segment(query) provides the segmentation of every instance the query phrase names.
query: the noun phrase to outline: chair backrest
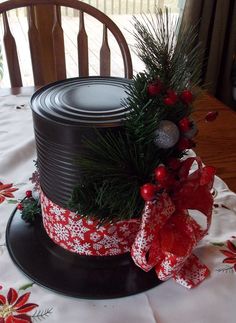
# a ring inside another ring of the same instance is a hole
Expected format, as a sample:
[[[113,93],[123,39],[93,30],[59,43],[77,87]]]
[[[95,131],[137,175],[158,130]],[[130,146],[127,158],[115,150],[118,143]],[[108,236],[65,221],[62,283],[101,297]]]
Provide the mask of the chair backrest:
[[[124,77],[128,78],[132,78],[133,72],[130,52],[126,41],[122,33],[115,23],[106,15],[97,9],[87,4],[77,0],[11,0],[0,3],[0,18],[2,14],[3,28],[3,40],[11,85],[13,87],[18,87],[22,86],[22,78],[18,55],[18,53],[21,49],[17,47],[9,22],[8,13],[11,10],[23,7],[27,7],[28,33],[29,44],[32,66],[34,82],[35,85],[43,85],[49,82],[47,75],[53,75],[49,81],[55,81],[67,78],[64,39],[64,35],[61,20],[61,6],[78,10],[79,29],[77,35],[78,69],[74,76],[89,76],[89,58],[88,39],[85,21],[85,16],[89,15],[98,20],[103,26],[103,31],[101,36],[100,59],[100,76],[110,76],[111,57],[110,48],[108,41],[108,30],[113,35],[119,46],[124,66]],[[45,6],[52,14],[52,23],[49,30],[40,32],[39,26],[40,14],[37,10]],[[48,43],[50,42],[52,61],[49,67],[47,48],[41,39],[45,34],[49,40]]]

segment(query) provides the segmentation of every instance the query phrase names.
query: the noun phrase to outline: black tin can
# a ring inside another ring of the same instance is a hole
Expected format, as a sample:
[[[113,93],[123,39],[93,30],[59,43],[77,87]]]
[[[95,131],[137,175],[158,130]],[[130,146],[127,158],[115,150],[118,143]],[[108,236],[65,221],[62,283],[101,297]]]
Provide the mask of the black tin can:
[[[83,150],[83,138],[93,139],[96,135],[95,129],[104,132],[108,130],[117,131],[122,125],[122,121],[127,111],[126,107],[121,103],[127,96],[126,90],[131,81],[123,78],[107,77],[88,77],[86,78],[74,78],[61,81],[47,85],[39,90],[32,96],[31,105],[33,116],[41,188],[49,199],[61,206],[66,206],[71,196],[73,189],[81,180],[81,176],[78,163],[76,161]]]

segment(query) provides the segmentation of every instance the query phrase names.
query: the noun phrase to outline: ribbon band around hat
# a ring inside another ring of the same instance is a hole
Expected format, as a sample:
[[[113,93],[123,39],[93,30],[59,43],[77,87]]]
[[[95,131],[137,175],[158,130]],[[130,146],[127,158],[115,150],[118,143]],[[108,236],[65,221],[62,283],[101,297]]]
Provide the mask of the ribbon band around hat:
[[[81,255],[104,256],[117,255],[130,252],[135,264],[147,272],[154,268],[160,280],[166,280],[171,277],[181,284],[188,288],[196,286],[209,275],[209,269],[199,261],[197,257],[192,254],[194,248],[207,232],[211,222],[213,199],[211,191],[214,175],[208,167],[203,167],[200,158],[191,158],[184,160],[178,174],[179,180],[173,187],[171,194],[161,193],[156,200],[146,202],[141,219],[133,219],[100,226],[96,220],[88,219],[57,205],[48,199],[45,194],[41,191],[41,201],[43,222],[46,232],[54,242],[67,250]],[[206,219],[206,227],[202,228],[190,214],[190,210],[196,210],[202,213]],[[198,168],[190,174],[190,171],[195,162]]]

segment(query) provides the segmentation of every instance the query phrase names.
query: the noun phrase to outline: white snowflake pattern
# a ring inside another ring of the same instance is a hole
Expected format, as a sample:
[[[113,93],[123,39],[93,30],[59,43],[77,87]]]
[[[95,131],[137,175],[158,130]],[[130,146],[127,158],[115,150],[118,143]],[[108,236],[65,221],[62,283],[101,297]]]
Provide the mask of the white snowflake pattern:
[[[179,257],[179,260],[175,263],[173,264],[169,258],[166,258],[166,259],[162,261],[161,265],[163,269],[164,274],[168,276],[172,276],[174,272],[176,272],[175,273],[179,271],[183,265],[185,260],[185,257]]]
[[[164,260],[162,263],[162,265],[163,271],[165,275],[169,275],[170,273],[171,271],[172,273],[173,267],[170,260],[166,259],[168,260]]]
[[[84,240],[84,234],[90,230],[86,227],[84,225],[83,219],[82,219],[75,221],[76,220],[69,219],[69,223],[65,226],[70,232],[71,233],[71,237],[76,237],[81,239]]]
[[[61,240],[57,237],[59,236],[53,236],[54,241],[57,243],[61,242],[59,241]]]
[[[154,235],[153,234],[149,234],[146,239],[148,243],[152,242],[154,238]]]
[[[181,277],[177,277],[176,279],[175,277],[175,281],[181,285],[189,289],[192,287],[190,283],[185,279]]]
[[[93,253],[90,250],[91,244],[86,242],[83,244],[81,244],[81,241],[77,239],[76,240],[75,238],[74,243],[72,248],[74,252],[85,255],[90,255]]]
[[[151,267],[145,263],[144,263],[141,252],[139,252],[141,251],[133,248],[132,249],[132,257],[136,265],[137,265],[143,269],[143,270],[147,271],[151,269]]]
[[[95,232],[94,232],[90,234],[90,239],[95,242],[99,241],[101,239],[101,235],[99,233]]]
[[[208,269],[204,268],[199,269],[198,267],[194,266],[191,271],[186,272],[186,276],[191,282],[192,280],[194,284],[198,284],[199,283],[203,280],[205,279],[207,270]]]
[[[55,215],[55,220],[60,222],[61,221],[66,221],[66,217],[62,214],[58,214],[60,215]]]
[[[98,227],[97,230],[99,232],[103,232],[107,230],[102,226]]]
[[[50,230],[48,231],[53,233],[54,232],[54,228],[52,224],[50,223],[48,223],[47,226],[47,230]]]
[[[48,207],[49,206],[49,202],[48,197],[47,199],[45,195],[42,195],[42,205],[45,205],[43,206]]]
[[[121,254],[121,250],[118,248],[112,248],[108,250],[105,254],[106,255],[116,255]]]
[[[124,225],[120,226],[119,230],[122,232],[124,232],[128,231],[128,226],[127,224],[122,224]],[[129,233],[130,232],[128,232],[128,233]]]
[[[142,250],[147,248],[148,246],[148,242],[146,238],[146,233],[142,232],[144,233],[139,235],[136,237],[134,244],[135,242],[135,246],[139,251],[143,251]]]
[[[113,234],[112,236],[104,235],[103,239],[99,241],[99,245],[100,244],[106,248],[104,249],[114,248],[119,247],[119,244],[120,240],[118,236],[117,237],[117,233]]]
[[[56,237],[61,240],[65,240],[64,241],[68,240],[69,236],[69,232],[65,227],[65,226],[59,223],[56,223],[54,226],[55,239],[56,241]]]
[[[50,222],[54,222],[54,217],[50,214],[49,214],[43,210],[42,215],[43,216],[43,220],[45,223]]]
[[[102,245],[98,243],[94,243],[93,245],[93,249],[98,250],[100,250],[102,247]]]
[[[51,214],[55,215],[57,221],[64,220],[65,218],[66,217],[62,215],[67,211],[63,209],[58,206],[54,205],[52,205],[54,206],[50,208],[49,211]]]
[[[206,268],[203,268],[198,270],[198,275],[197,273],[196,277],[193,278],[193,282],[197,284],[202,281],[206,278],[207,270]]]
[[[78,220],[79,216],[79,215],[74,212],[68,212],[70,213],[66,216],[71,219]]]
[[[49,202],[48,206],[50,207],[54,207],[55,206],[53,202],[49,200]]]
[[[159,277],[157,278],[163,281],[167,280],[167,279],[171,278],[171,275],[167,276],[167,275],[162,272],[164,271],[159,271],[157,275]]]

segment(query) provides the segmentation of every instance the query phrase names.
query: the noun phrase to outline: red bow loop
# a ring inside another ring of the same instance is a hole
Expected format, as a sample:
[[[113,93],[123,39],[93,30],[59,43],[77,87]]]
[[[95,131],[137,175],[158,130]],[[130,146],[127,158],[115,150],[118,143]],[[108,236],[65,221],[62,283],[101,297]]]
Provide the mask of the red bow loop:
[[[208,268],[200,263],[196,257],[191,254],[193,250],[206,233],[210,225],[212,212],[213,198],[210,192],[214,177],[214,170],[210,167],[203,167],[200,158],[188,158],[183,162],[179,172],[180,181],[172,193],[171,198],[167,193],[163,193],[158,200],[146,202],[142,218],[141,226],[132,247],[131,254],[135,263],[145,271],[155,268],[158,278],[164,280],[172,277],[181,284],[189,288],[195,286],[208,276],[209,272]],[[188,214],[190,209],[199,211],[206,216],[207,224],[205,230]],[[196,162],[197,169],[191,172],[194,162]]]
[[[158,242],[158,234],[160,230],[166,222],[170,216],[174,213],[175,209],[174,205],[170,198],[167,194],[162,194],[158,200],[145,202],[145,205],[142,216],[141,225],[131,249],[131,255],[133,259],[137,266],[141,267],[145,271],[149,271],[155,266],[158,261],[158,256],[160,248]]]

